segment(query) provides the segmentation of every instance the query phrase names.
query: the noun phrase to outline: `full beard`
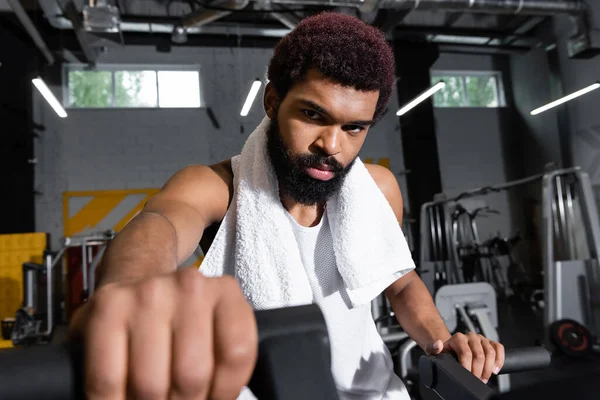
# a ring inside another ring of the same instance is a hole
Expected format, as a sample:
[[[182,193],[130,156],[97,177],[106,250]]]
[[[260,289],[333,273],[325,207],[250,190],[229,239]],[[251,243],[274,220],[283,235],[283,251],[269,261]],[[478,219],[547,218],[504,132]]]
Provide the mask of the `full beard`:
[[[287,146],[283,143],[279,130],[279,126],[277,120],[271,120],[267,132],[267,151],[278,180],[280,193],[288,196],[298,203],[309,206],[323,204],[335,193],[339,190],[345,177],[355,162],[356,158],[345,167],[332,156],[310,153],[306,154],[292,155]],[[317,168],[325,164],[330,167],[334,175],[331,179],[324,181],[313,178],[307,174],[306,169],[312,167]]]

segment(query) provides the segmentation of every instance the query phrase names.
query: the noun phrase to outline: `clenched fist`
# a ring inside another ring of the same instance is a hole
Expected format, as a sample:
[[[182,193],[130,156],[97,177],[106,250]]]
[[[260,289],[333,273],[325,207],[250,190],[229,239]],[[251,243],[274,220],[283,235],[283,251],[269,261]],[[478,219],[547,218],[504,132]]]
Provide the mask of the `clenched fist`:
[[[231,277],[207,278],[193,268],[184,268],[174,272],[134,282],[108,284],[100,288],[74,316],[71,326],[71,335],[82,339],[85,351],[85,391],[88,399],[235,399],[250,379],[257,357],[257,329],[252,308],[246,301],[235,279]]]

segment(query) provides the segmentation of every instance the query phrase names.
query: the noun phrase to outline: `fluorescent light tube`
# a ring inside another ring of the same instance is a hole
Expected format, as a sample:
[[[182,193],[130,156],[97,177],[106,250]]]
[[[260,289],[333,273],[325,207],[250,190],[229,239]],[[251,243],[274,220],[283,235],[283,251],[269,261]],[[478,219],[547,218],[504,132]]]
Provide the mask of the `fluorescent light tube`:
[[[573,99],[583,95],[596,89],[600,88],[600,83],[595,83],[585,88],[563,97],[538,108],[537,108],[530,112],[531,115],[536,115],[548,110],[559,105],[567,102]]]
[[[38,77],[32,80],[32,82],[45,99],[54,110],[60,118],[64,118],[68,116],[66,112],[57,99],[42,79]]]
[[[241,116],[247,116],[253,103],[256,96],[257,95],[262,83],[260,80],[255,80],[253,83],[246,100],[241,111]]]
[[[420,95],[397,111],[396,115],[399,116],[403,115],[407,112],[426,99],[445,87],[445,82],[440,81],[430,88],[421,94]]]

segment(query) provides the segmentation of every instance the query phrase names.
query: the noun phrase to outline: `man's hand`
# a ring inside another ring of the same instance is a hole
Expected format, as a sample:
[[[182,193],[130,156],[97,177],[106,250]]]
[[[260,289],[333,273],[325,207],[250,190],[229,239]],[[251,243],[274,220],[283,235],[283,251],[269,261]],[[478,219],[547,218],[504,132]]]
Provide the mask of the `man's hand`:
[[[440,340],[432,343],[426,346],[426,353],[432,355],[438,354],[442,352],[455,353],[458,357],[460,364],[475,375],[479,379],[487,384],[493,372],[496,376],[504,364],[504,347],[502,344],[489,340],[483,336],[472,332],[466,335],[458,332],[444,343]]]
[[[253,311],[245,299],[236,281],[232,277],[206,278],[194,268],[185,268],[174,272],[134,282],[108,284],[100,288],[74,317],[71,326],[71,335],[81,339],[85,349],[85,392],[89,399],[213,399],[235,399],[250,379],[257,357],[257,329]]]

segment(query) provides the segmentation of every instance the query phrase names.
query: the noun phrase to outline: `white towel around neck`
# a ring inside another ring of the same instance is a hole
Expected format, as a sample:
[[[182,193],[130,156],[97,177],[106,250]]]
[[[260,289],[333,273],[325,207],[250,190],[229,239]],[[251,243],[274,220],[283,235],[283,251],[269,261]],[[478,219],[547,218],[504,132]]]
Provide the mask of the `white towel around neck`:
[[[213,242],[200,267],[200,271],[205,275],[211,277],[229,274],[236,277],[249,303],[256,309],[266,309],[308,304],[313,302],[312,291],[302,263],[297,243],[279,196],[278,182],[267,152],[267,130],[270,120],[266,117],[246,141],[240,154],[231,159],[234,178],[234,191],[232,201]],[[353,308],[369,302],[390,284],[389,277],[400,271],[415,268],[406,241],[392,208],[360,159],[357,159],[345,178],[339,191],[328,200],[326,208],[334,244],[334,251],[338,270],[344,281]]]

